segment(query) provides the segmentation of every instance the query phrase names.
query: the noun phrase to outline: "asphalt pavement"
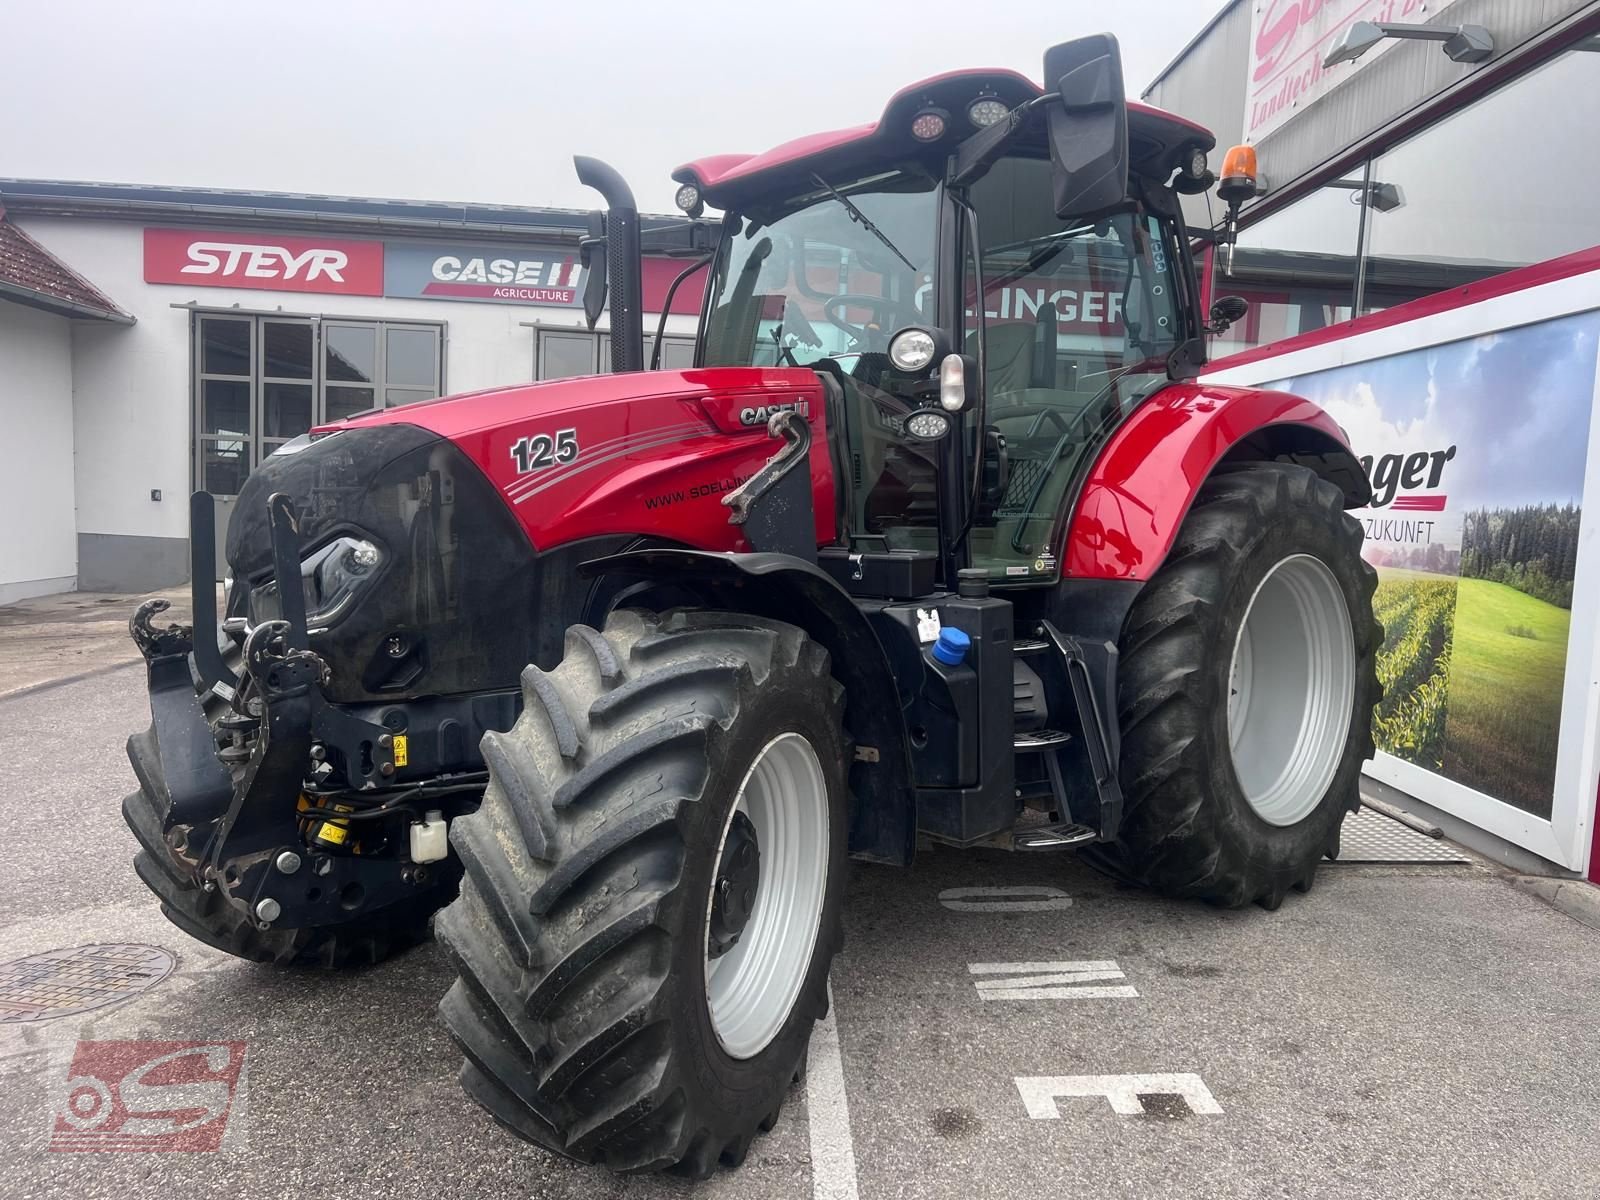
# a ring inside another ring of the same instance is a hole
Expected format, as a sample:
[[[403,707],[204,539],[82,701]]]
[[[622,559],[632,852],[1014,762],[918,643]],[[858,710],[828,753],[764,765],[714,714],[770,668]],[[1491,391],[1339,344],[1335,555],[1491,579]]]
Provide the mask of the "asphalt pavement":
[[[169,1198],[198,1192],[243,1197],[931,1197],[1591,1197],[1600,1193],[1600,936],[1484,866],[1324,867],[1310,896],[1291,895],[1277,913],[1176,904],[1112,883],[1068,855],[926,852],[911,870],[856,866],[849,892],[845,948],[833,971],[833,1018],[813,1041],[811,1074],[740,1170],[699,1185],[667,1178],[624,1179],[562,1162],[505,1134],[458,1089],[456,1052],[433,1012],[452,975],[434,944],[377,967],[340,975],[281,971],[238,961],[195,944],[166,922],[130,867],[134,845],[116,810],[132,781],[121,741],[147,721],[141,669],[131,667],[0,701],[0,960],[100,943],[158,946],[176,961],[171,973],[131,1000],[79,1015],[0,1024],[0,1196]],[[80,1140],[73,1151],[49,1148],[76,1093],[66,1084],[103,1042],[243,1044],[243,1068],[219,1149],[159,1153]]]

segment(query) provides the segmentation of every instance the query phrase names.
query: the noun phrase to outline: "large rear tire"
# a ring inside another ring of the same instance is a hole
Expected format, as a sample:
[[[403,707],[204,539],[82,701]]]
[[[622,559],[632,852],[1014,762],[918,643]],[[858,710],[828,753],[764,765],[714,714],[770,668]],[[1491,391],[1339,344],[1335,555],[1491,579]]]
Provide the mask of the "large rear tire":
[[[459,977],[441,1004],[441,1016],[466,1055],[461,1078],[467,1091],[513,1132],[567,1157],[630,1173],[675,1167],[698,1178],[742,1160],[756,1132],[770,1128],[803,1062],[812,1026],[826,1011],[828,969],[839,943],[844,860],[846,751],[840,686],[830,677],[827,653],[794,626],[749,616],[687,610],[660,616],[624,610],[611,615],[603,634],[581,625],[568,630],[564,661],[549,674],[530,666],[524,673],[525,711],[509,733],[485,735],[484,751],[491,778],[481,810],[452,823],[451,838],[466,867],[461,897],[438,918],[437,932],[458,963]]]
[[[1360,558],[1364,531],[1343,509],[1342,492],[1306,468],[1280,464],[1254,464],[1220,472],[1202,486],[1165,562],[1139,595],[1124,626],[1118,681],[1124,816],[1117,853],[1128,874],[1165,893],[1236,907],[1254,901],[1275,909],[1291,887],[1309,891],[1321,857],[1336,850],[1342,819],[1359,805],[1360,765],[1373,754],[1370,717],[1380,694],[1374,659],[1382,634],[1370,608],[1377,573]]]

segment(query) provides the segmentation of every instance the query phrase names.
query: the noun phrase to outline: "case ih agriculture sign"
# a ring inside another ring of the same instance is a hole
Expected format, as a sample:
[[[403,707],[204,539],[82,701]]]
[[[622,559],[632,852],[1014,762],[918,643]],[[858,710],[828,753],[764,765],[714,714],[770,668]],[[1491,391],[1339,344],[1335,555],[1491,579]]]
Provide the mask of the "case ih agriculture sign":
[[[507,302],[551,306],[575,306],[581,302],[582,269],[574,249],[478,245],[391,243],[386,248],[384,294],[393,297],[415,297]]]
[[[283,236],[275,234],[147,228],[144,232],[144,279],[148,283],[369,296],[383,295],[384,246],[381,242]]]
[[[582,304],[583,270],[574,247],[527,245],[391,242],[295,237],[276,234],[146,228],[144,246],[144,279],[150,283],[241,289],[480,302],[574,308]],[[672,281],[688,261],[647,257],[643,261],[643,295],[647,311],[658,312]],[[694,316],[698,311],[705,279],[703,271],[686,281],[673,298],[672,312]]]
[[[1315,100],[1358,69],[1376,59],[1387,44],[1382,44],[1353,64],[1342,64],[1328,71],[1321,63],[1333,42],[1354,20],[1417,23],[1431,22],[1452,0],[1305,0],[1256,0],[1252,17],[1243,137],[1253,143],[1269,134],[1296,109]]]

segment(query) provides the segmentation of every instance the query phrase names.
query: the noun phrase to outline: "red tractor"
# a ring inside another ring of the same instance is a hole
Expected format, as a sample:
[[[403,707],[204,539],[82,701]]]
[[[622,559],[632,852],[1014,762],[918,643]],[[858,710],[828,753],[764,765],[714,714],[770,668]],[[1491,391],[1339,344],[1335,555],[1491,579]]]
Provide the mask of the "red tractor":
[[[875,124],[682,167],[679,207],[722,209],[720,224],[697,222],[708,278],[693,370],[642,371],[639,224],[626,185],[601,163],[578,162],[609,203],[591,252],[591,320],[609,287],[613,374],[465,395],[353,419],[282,447],[244,485],[225,542],[232,584],[216,617],[211,498],[193,500],[194,628],[153,626],[147,604],[131,624],[147,659],[153,726],[128,743],[139,784],[123,811],[142,848],[135,865],[171,920],[204,943],[253,960],[334,967],[375,961],[436,929],[460,971],[440,1010],[465,1054],[464,1087],[512,1131],[561,1154],[628,1172],[737,1163],[776,1116],[826,1002],[847,860],[909,865],[919,842],[1029,850],[1080,844],[1115,870],[1171,895],[1276,908],[1290,888],[1305,891],[1354,805],[1376,696],[1373,573],[1360,558],[1368,479],[1332,419],[1294,395],[1197,383],[1207,335],[1244,307],[1226,299],[1204,314],[1178,196],[1210,188],[1212,135],[1183,119],[1125,101],[1116,41],[1096,35],[1050,49],[1042,89],[1011,71],[956,71],[900,90]]]

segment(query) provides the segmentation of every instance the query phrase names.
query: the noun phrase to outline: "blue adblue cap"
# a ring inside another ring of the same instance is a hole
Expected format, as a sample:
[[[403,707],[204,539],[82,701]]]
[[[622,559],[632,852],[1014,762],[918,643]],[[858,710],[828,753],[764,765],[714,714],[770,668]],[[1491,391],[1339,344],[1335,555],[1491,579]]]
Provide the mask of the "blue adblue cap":
[[[970,646],[970,636],[962,630],[954,628],[943,628],[931,649],[931,653],[935,660],[946,665],[954,666],[962,663]]]

